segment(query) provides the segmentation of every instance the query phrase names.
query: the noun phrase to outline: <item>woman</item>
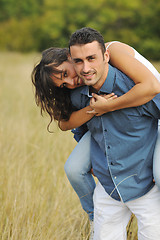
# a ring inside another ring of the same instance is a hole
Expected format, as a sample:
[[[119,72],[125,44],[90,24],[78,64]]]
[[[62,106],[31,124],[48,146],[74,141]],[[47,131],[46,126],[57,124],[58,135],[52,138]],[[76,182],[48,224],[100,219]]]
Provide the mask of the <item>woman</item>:
[[[114,96],[114,93],[106,96],[98,96],[94,94],[92,99],[90,105],[85,108],[75,112],[71,105],[69,93],[73,88],[82,86],[83,84],[82,80],[78,77],[68,56],[68,49],[56,49],[52,48],[47,50],[42,53],[42,61],[34,68],[32,75],[32,81],[35,87],[35,96],[37,104],[41,107],[41,112],[45,111],[49,114],[51,119],[50,124],[54,118],[59,122],[59,127],[63,130],[68,130],[82,126],[80,131],[77,132],[81,134],[80,138],[76,133],[77,140],[81,139],[69,157],[65,165],[65,171],[70,182],[80,199],[83,208],[88,214],[91,222],[93,219],[93,204],[92,197],[95,185],[94,180],[90,172],[91,166],[90,156],[89,152],[90,148],[90,133],[86,131],[84,124],[88,121],[95,115],[100,115],[107,112],[129,107],[139,106],[151,100],[154,96],[160,92],[160,76],[156,69],[150,63],[131,47],[125,44],[118,42],[113,42],[105,44],[109,52],[110,56],[110,63],[126,74],[135,82],[135,86],[127,93],[120,97]],[[158,151],[156,151],[154,162],[154,170],[158,169],[157,162]],[[157,174],[155,170],[154,177],[159,186]]]

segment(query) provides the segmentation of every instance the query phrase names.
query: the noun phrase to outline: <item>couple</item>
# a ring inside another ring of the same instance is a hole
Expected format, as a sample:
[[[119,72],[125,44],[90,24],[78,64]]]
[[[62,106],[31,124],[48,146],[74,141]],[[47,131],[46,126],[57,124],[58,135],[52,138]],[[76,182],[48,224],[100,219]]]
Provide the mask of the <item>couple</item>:
[[[105,48],[102,36],[95,29],[85,28],[77,31],[71,36],[69,48],[71,59],[68,59],[68,50],[51,48],[43,52],[41,61],[35,68],[32,75],[32,80],[36,90],[36,100],[42,111],[47,111],[52,119],[58,119],[60,128],[64,130],[75,128],[86,123],[88,132],[83,136],[66,163],[65,169],[71,183],[80,198],[82,206],[90,216],[91,221],[93,218],[93,210],[92,193],[94,191],[94,239],[126,239],[126,228],[132,212],[137,216],[139,229],[138,234],[139,239],[160,239],[159,221],[160,213],[159,206],[160,192],[153,182],[152,165],[153,153],[157,135],[157,120],[159,117],[159,99],[158,95],[152,100],[151,100],[160,90],[159,83],[154,76],[159,77],[158,73],[151,64],[134,50],[128,46],[124,44],[116,42],[107,45],[107,51]],[[91,159],[93,171],[99,181],[94,190],[95,185],[92,177],[89,171],[91,167],[90,159]],[[78,170],[82,173],[80,177],[75,175]],[[111,64],[119,68],[121,71],[108,64],[109,59]],[[86,131],[86,126],[82,126],[81,131]],[[73,112],[75,108],[80,111]],[[84,84],[89,86],[80,86]],[[137,59],[143,63],[139,63]],[[75,88],[75,90],[69,90]]]

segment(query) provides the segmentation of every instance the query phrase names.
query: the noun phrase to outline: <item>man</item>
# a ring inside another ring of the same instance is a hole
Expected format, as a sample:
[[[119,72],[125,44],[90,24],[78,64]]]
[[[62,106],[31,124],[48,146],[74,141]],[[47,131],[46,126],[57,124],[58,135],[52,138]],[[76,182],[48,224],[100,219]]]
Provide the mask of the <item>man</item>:
[[[159,205],[160,199],[160,192],[153,182],[152,166],[153,154],[157,133],[157,121],[160,117],[160,97],[158,94],[153,100],[144,105],[137,107],[124,109],[104,114],[100,117],[93,117],[87,124],[88,128],[92,134],[91,155],[93,170],[99,181],[96,187],[94,195],[94,208],[95,240],[119,240],[126,239],[126,228],[132,212],[136,215],[138,222],[138,240],[151,240],[160,239],[160,209]],[[116,95],[120,96],[127,92],[134,86],[134,82],[124,74],[117,69],[108,64],[109,59],[109,55],[105,48],[103,38],[100,33],[93,29],[89,28],[83,28],[75,32],[70,38],[69,47],[71,57],[75,68],[78,74],[87,86],[82,87],[72,91],[71,97],[73,105],[79,110],[89,104],[93,92],[100,94],[106,94],[114,92]]]

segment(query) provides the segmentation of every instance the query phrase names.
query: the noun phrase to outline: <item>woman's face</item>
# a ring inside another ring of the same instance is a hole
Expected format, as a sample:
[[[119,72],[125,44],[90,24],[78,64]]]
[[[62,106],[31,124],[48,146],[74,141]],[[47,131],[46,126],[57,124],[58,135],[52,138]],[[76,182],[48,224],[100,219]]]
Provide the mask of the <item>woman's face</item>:
[[[62,71],[62,73],[60,73],[52,75],[52,79],[55,85],[56,86],[61,88],[65,87],[71,89],[73,89],[81,86],[84,85],[83,81],[78,76],[76,73],[72,63],[69,61],[65,61],[67,62],[64,62],[60,65],[56,69]]]

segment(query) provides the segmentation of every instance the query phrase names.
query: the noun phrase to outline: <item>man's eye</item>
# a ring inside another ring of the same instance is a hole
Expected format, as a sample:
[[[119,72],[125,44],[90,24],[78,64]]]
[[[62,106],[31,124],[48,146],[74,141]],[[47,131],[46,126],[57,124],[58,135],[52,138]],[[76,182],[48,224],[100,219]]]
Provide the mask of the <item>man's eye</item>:
[[[79,59],[75,59],[74,62],[76,64],[83,62]]]
[[[66,87],[66,83],[64,83],[60,85],[60,88],[62,88]]]
[[[89,60],[91,61],[95,59],[94,57],[90,57]]]

